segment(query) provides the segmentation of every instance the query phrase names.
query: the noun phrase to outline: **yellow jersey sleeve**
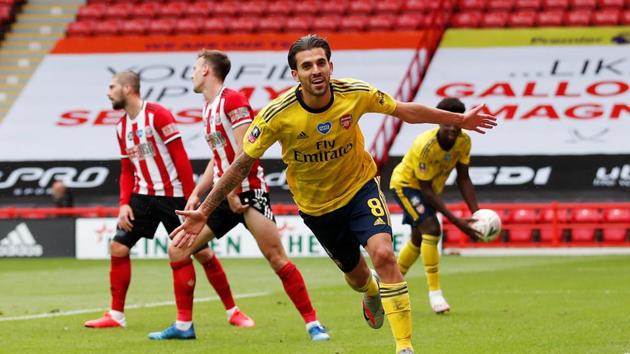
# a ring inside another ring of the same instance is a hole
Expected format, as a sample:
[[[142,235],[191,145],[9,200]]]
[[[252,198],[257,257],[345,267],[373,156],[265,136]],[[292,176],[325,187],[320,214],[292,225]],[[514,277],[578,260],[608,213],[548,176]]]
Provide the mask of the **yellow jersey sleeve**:
[[[249,156],[253,158],[260,158],[271,145],[277,141],[277,136],[271,127],[265,119],[263,119],[263,109],[255,118],[248,128],[248,129],[244,136],[243,145],[243,151]]]
[[[370,85],[368,85],[370,89],[368,95],[364,98],[367,99],[366,111],[369,112],[381,113],[389,115],[395,110],[397,104],[395,99],[388,94]]]

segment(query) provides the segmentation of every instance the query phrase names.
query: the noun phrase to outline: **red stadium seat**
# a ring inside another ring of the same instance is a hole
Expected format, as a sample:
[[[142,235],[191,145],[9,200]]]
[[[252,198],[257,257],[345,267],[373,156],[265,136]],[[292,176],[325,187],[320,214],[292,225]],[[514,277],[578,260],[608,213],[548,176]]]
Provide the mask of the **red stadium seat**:
[[[151,20],[144,18],[137,18],[135,19],[129,19],[125,21],[121,24],[120,35],[146,35],[148,31],[149,25]]]
[[[346,12],[347,6],[346,2],[342,1],[325,1],[320,3],[320,12],[323,14],[339,15],[343,15]]]
[[[376,15],[381,14],[398,14],[401,10],[403,6],[403,2],[399,0],[392,0],[388,1],[382,1],[376,2],[375,7],[375,13]]]
[[[79,8],[77,15],[77,20],[97,20],[102,18],[107,8],[104,4],[91,4],[89,5],[85,5]]]
[[[353,16],[354,15],[367,15],[371,14],[374,10],[374,4],[370,1],[351,1],[350,3],[347,11],[349,15]]]
[[[221,34],[227,32],[227,20],[223,17],[213,17],[215,18],[210,18],[206,20],[202,21],[202,32]]]
[[[339,31],[348,32],[362,32],[365,28],[368,20],[368,16],[364,15],[352,15],[346,16],[341,18],[340,26],[339,27]]]
[[[120,28],[120,22],[116,20],[103,20],[95,22],[93,28],[93,32],[95,36],[114,36],[118,35]]]
[[[597,6],[597,0],[570,0],[570,5],[571,9],[587,9],[594,10]]]
[[[602,218],[599,210],[592,208],[581,208],[572,210],[571,215],[571,242],[592,242],[596,240],[596,232],[597,226],[592,224],[600,222]]]
[[[231,19],[228,23],[228,31],[232,33],[251,33],[255,32],[257,24],[256,18],[252,17],[238,17],[240,18]]]
[[[591,22],[591,17],[592,11],[587,9],[580,9],[567,12],[566,17],[564,23],[567,26],[589,26]]]
[[[420,29],[424,23],[425,19],[424,15],[421,13],[404,13],[397,17],[394,26],[395,29],[401,31],[414,31]]]
[[[93,22],[89,20],[83,20],[81,21],[73,22],[69,24],[67,30],[66,35],[69,37],[85,37],[93,35]]]
[[[597,231],[595,227],[583,226],[572,226],[570,232],[571,230],[571,242],[596,242],[596,231]]]
[[[602,216],[598,209],[590,208],[580,208],[578,209],[574,209],[571,214],[571,218],[573,222],[578,223],[596,223],[602,221]]]
[[[287,32],[294,32],[301,33],[308,32],[312,26],[313,18],[309,16],[293,16],[288,19],[285,27]]]
[[[483,16],[480,11],[468,11],[466,12],[461,12],[454,14],[451,18],[451,26],[461,28],[473,28],[478,27],[480,23]]]
[[[553,209],[549,208],[541,211],[539,215],[539,222],[545,226],[540,228],[540,242],[552,242],[553,232],[552,228],[554,217],[556,218],[556,222],[560,224],[565,224],[569,222],[569,211],[565,209],[561,209],[557,210],[557,214]],[[567,231],[566,229],[562,228],[559,231],[559,240],[561,241],[564,237]]]
[[[305,1],[300,1],[296,2],[292,5],[294,9],[294,13],[302,15],[306,15],[313,16],[317,14],[319,10],[319,3],[313,0],[307,0]]]
[[[621,208],[605,209],[604,212],[604,218],[605,226],[603,229],[602,241],[607,242],[622,242],[629,241],[630,231],[626,226],[620,224],[625,223],[626,225],[630,223],[630,209]]]
[[[340,16],[330,15],[326,15],[324,16],[318,16],[313,19],[312,28],[313,32],[334,32],[338,30],[339,24],[341,20]]]
[[[612,226],[614,227],[607,227],[603,228],[602,235],[602,241],[605,242],[617,243],[621,242],[625,242],[629,240],[628,237],[629,234],[628,229]]]
[[[266,3],[261,1],[246,1],[248,2],[243,2],[239,4],[239,12],[241,16],[250,16],[261,17],[265,11]]]
[[[533,229],[528,227],[515,227],[511,229],[507,232],[508,238],[508,242],[533,242]]]
[[[408,13],[415,13],[426,12],[428,9],[428,5],[427,5],[429,0],[407,0],[409,1],[405,1],[402,8],[401,15],[404,15]]]
[[[266,16],[259,19],[258,25],[258,31],[262,33],[278,33],[284,31],[286,22],[286,18],[282,16]]]
[[[164,18],[160,19],[155,19],[150,22],[148,30],[148,35],[169,35],[174,32],[176,23],[176,19],[168,18]]]
[[[543,9],[550,10],[565,10],[569,8],[569,0],[543,0]]]
[[[173,2],[169,2],[158,8],[158,16],[165,19],[174,19],[184,16],[185,10],[190,4],[180,1],[175,1]]]
[[[535,210],[531,209],[517,209],[512,212],[511,219],[511,221],[515,223],[527,224],[532,223],[536,223],[538,216]]]
[[[544,27],[545,26],[562,26],[563,24],[565,13],[561,10],[544,10],[538,13],[536,22],[538,26]]]
[[[366,29],[368,31],[389,31],[393,27],[395,20],[395,16],[390,14],[386,14],[382,15],[374,15],[369,17]]]
[[[596,26],[616,26],[619,24],[620,16],[620,10],[615,8],[607,8],[598,11],[593,14],[592,24]]]
[[[508,20],[508,26],[516,28],[521,27],[534,27],[536,22],[536,11],[530,10],[519,11],[513,12],[510,16]]]
[[[174,33],[180,35],[193,34],[197,34],[201,31],[202,27],[202,19],[198,18],[181,18],[176,20],[175,29]]]
[[[516,0],[515,5],[515,10],[532,10],[536,11],[540,9],[541,8],[542,0]]]
[[[489,0],[487,4],[486,10],[489,11],[511,11],[514,6],[514,0]]]
[[[619,24],[622,25],[630,25],[630,9],[626,9],[628,10],[624,10],[620,13]]]
[[[107,7],[104,13],[104,18],[113,20],[120,19],[125,19],[131,16],[131,11],[134,5],[129,3],[115,3],[117,4],[112,4]]]
[[[201,1],[192,3],[185,7],[184,12],[184,16],[188,18],[197,18],[206,19],[211,16],[214,7],[212,2]]]
[[[238,3],[234,2],[215,2],[214,7],[212,14],[215,17],[222,17],[231,18],[235,17],[238,12]]]
[[[293,3],[289,1],[276,1],[269,3],[267,6],[267,12],[269,15],[288,16],[291,14],[292,9],[292,5]]]
[[[160,4],[156,2],[146,2],[135,5],[131,10],[131,18],[146,18],[150,19],[156,17],[159,9],[160,8]]]
[[[462,12],[467,11],[480,11],[485,9],[486,7],[486,0],[459,0],[458,6],[460,11]]]
[[[611,209],[606,209],[603,214],[605,222],[610,223],[630,223],[630,209],[613,208]]]
[[[626,8],[630,8],[630,2],[622,0],[598,0],[598,6],[601,8],[616,8],[621,9],[625,7]]]
[[[505,27],[508,21],[509,15],[508,11],[496,11],[494,12],[489,12],[485,13],[480,23],[480,27],[489,28],[496,28]]]

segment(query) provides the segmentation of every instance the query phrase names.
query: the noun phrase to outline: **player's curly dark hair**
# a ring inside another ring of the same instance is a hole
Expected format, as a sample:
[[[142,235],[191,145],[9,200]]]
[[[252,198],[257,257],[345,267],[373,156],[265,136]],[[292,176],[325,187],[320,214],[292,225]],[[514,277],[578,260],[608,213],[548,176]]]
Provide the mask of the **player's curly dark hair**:
[[[292,44],[289,50],[288,55],[288,62],[289,66],[292,70],[296,70],[297,68],[296,54],[303,51],[310,50],[316,48],[320,48],[324,49],[327,59],[330,60],[331,55],[331,51],[329,43],[326,39],[315,34],[309,34],[302,37]]]
[[[464,103],[459,100],[460,99],[452,97],[448,97],[443,99],[438,103],[437,108],[440,109],[451,112],[458,113],[464,113],[466,109]]]

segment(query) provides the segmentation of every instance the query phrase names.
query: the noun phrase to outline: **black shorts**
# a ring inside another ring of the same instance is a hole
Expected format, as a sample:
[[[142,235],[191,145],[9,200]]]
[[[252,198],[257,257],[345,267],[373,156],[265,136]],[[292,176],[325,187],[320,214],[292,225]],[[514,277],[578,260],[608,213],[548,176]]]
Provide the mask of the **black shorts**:
[[[186,203],[186,198],[180,197],[148,196],[149,195],[132,194],[130,205],[132,209],[135,220],[132,221],[133,227],[130,232],[117,228],[116,233],[113,240],[126,246],[131,249],[141,238],[153,239],[160,222],[162,223],[169,234],[181,224],[180,217],[175,214],[175,210],[183,210]],[[207,243],[197,251],[207,248]]]
[[[359,246],[366,246],[369,238],[376,234],[383,233],[392,234],[391,222],[385,198],[379,187],[379,179],[375,178],[364,185],[355,195],[348,204],[336,210],[320,216],[314,216],[299,212],[305,223],[311,230],[330,257],[345,274],[351,271],[358,265],[361,255]]]
[[[436,215],[436,210],[422,195],[421,191],[417,189],[408,187],[399,188],[391,189],[394,196],[395,201],[400,205],[403,210],[403,224],[408,224],[414,227],[416,227],[428,217],[432,217]]]
[[[241,222],[247,229],[247,226],[244,218],[244,214],[238,214],[231,211],[227,200],[223,200],[213,213],[208,217],[207,224],[214,234],[217,240],[226,234],[237,225]],[[275,219],[271,207],[269,194],[264,190],[258,189],[240,193],[239,196],[242,204],[248,205],[256,210],[275,223]]]

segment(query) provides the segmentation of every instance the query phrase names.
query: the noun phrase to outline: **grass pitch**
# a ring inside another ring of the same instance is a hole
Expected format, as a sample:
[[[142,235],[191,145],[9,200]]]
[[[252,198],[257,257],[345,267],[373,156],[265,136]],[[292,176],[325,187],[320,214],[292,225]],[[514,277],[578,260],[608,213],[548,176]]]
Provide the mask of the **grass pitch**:
[[[195,323],[198,340],[157,342],[146,339],[148,332],[162,330],[174,320],[176,306],[160,303],[173,301],[171,273],[166,260],[132,260],[132,281],[127,300],[128,305],[149,304],[153,307],[133,307],[126,311],[128,328],[98,330],[82,328],[83,321],[100,316],[109,304],[108,261],[82,261],[71,259],[2,259],[0,263],[0,352],[7,353],[275,353],[394,353],[394,343],[387,323],[379,330],[373,330],[364,323],[360,309],[360,296],[346,286],[340,273],[329,259],[293,259],[304,275],[321,321],[329,328],[333,340],[322,343],[310,343],[300,317],[283,291],[280,282],[263,259],[222,259],[234,294],[251,296],[237,299],[238,306],[256,320],[257,326],[251,329],[237,329],[227,324],[224,310],[206,281],[203,271],[197,266],[197,296],[206,300],[195,304]],[[416,263],[407,277],[412,301],[414,344],[417,353],[630,353],[630,258],[626,256],[589,257],[467,257],[447,256],[441,262],[442,287],[452,308],[451,313],[440,316],[433,314],[428,305],[427,290],[421,264]]]

